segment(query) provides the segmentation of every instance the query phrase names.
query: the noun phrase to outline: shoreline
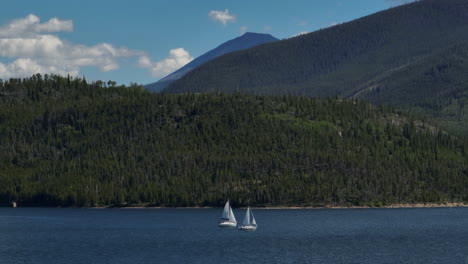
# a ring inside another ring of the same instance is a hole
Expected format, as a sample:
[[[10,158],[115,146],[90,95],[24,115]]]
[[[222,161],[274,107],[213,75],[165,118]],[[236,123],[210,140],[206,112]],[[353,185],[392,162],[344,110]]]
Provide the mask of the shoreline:
[[[388,209],[409,208],[407,209],[416,208],[463,208],[468,207],[468,203],[461,203],[409,203],[393,204],[378,206],[367,206],[369,205],[361,206],[330,205],[312,206],[269,206],[251,207],[252,209],[259,210],[310,210],[333,209]],[[15,208],[65,208],[88,209],[218,209],[223,207],[203,206],[190,206],[186,207],[166,206],[155,206],[136,205],[132,206],[107,206],[85,207],[69,207],[37,206],[19,206]],[[14,208],[10,206],[1,206],[0,208]],[[236,209],[245,209],[248,207],[236,207]]]
[[[400,204],[394,204],[379,206],[352,206],[334,205],[312,206],[275,206],[255,207],[251,207],[252,209],[259,210],[309,210],[332,209],[387,209],[410,208],[461,208],[468,207],[468,203],[413,203],[415,204],[407,203],[402,203]],[[113,206],[105,207],[84,207],[90,209],[217,209],[222,207],[203,206],[182,207],[160,206],[137,206],[126,206],[118,207],[120,206],[111,207]],[[248,207],[239,207],[236,209],[245,209]]]
[[[285,206],[271,207],[251,207],[254,209],[260,209],[273,210],[278,209],[293,210],[308,209],[306,210],[323,209],[384,209],[413,208],[459,208],[468,207],[468,204],[462,203],[445,203],[441,204],[435,203],[419,203],[411,204],[408,203],[404,204],[395,204],[379,206],[347,206],[335,205],[313,206],[305,206],[303,207],[299,206],[283,207]]]

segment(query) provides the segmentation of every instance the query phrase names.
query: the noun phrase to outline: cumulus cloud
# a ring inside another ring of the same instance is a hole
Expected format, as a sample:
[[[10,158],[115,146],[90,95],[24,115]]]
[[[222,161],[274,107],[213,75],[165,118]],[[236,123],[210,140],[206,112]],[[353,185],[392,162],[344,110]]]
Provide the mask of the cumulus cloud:
[[[140,56],[138,63],[140,67],[149,69],[152,76],[155,77],[162,77],[166,76],[182,67],[194,59],[184,48],[178,48],[176,49],[171,49],[169,53],[168,57],[160,61],[152,62],[150,58],[146,55]]]
[[[208,15],[215,21],[218,22],[223,23],[221,24],[225,25],[230,22],[232,22],[230,23],[236,22],[236,15],[232,14],[229,14],[229,10],[227,9],[223,11],[218,11],[214,10],[210,11]]]
[[[247,32],[248,28],[247,26],[244,26],[240,27],[239,31],[240,35],[242,35]]]
[[[96,67],[100,70],[104,72],[115,70],[119,68],[119,59],[126,57],[137,57],[144,56],[146,53],[142,51],[128,49],[124,47],[116,47],[107,43],[102,43],[91,46],[67,42],[63,40],[58,36],[51,33],[56,32],[69,32],[73,31],[73,21],[69,20],[61,20],[57,18],[53,18],[41,24],[39,17],[31,14],[23,18],[14,20],[8,24],[0,26],[0,57],[11,59],[9,63],[0,63],[0,78],[22,77],[26,77],[36,73],[49,73],[78,75],[81,67],[88,66]]]
[[[291,36],[288,38],[292,38],[296,37],[310,33],[310,31],[305,31],[298,33]]]
[[[133,57],[138,59],[138,65],[149,70],[153,77],[162,77],[171,73],[191,61],[193,57],[184,48],[171,49],[167,58],[160,61],[153,62],[145,52],[124,47],[116,47],[108,43],[99,43],[92,46],[69,42],[52,33],[57,32],[73,32],[73,21],[54,18],[42,23],[39,17],[32,14],[23,18],[14,20],[8,24],[0,26],[0,58],[7,59],[0,63],[0,79],[16,77],[27,77],[37,73],[46,74],[52,73],[63,75],[69,74],[75,76],[79,75],[81,67],[95,67],[103,72],[107,72],[119,69],[119,59]]]
[[[73,31],[73,21],[69,20],[61,20],[57,18],[53,18],[46,22],[41,24],[38,16],[31,14],[26,17],[12,21],[9,25],[0,26],[0,37],[16,37],[33,36],[38,33],[47,33],[67,31],[69,32]]]
[[[36,73],[51,73],[63,75],[69,74],[75,76],[79,75],[79,67],[71,65],[61,64],[47,64],[41,63],[33,59],[25,58],[21,58],[7,64],[0,63],[0,78],[22,77],[26,77]]]

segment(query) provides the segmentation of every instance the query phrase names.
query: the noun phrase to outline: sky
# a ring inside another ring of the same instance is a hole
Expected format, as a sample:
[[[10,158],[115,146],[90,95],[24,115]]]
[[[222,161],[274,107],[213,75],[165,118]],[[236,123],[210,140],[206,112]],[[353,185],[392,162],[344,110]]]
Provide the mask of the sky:
[[[0,11],[0,79],[28,77],[36,73],[70,75],[84,77],[88,80],[113,80],[120,84],[146,84],[154,82],[171,73],[197,57],[225,42],[247,32],[268,33],[280,39],[285,39],[306,32],[311,32],[356,19],[412,0],[268,0],[230,0],[95,0],[15,0],[3,2]]]

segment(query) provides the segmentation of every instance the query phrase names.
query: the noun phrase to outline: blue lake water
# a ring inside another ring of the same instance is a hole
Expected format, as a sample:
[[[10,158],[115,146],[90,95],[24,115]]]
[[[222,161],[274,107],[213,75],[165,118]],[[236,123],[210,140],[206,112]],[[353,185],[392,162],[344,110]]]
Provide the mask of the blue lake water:
[[[259,228],[253,232],[244,232],[233,229],[220,229],[216,225],[223,209],[82,209],[0,208],[0,263],[10,264],[27,263],[111,263],[115,264],[126,263],[132,264],[145,263],[358,263],[454,263],[468,264],[468,208],[391,209],[269,210],[253,210]],[[245,210],[233,209],[238,221],[242,220]]]

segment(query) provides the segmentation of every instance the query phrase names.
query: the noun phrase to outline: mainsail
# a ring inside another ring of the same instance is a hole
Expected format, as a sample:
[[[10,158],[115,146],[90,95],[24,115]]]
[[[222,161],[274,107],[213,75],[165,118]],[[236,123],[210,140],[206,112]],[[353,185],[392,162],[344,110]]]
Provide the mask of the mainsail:
[[[251,210],[250,207],[248,207],[245,215],[243,221],[242,225],[238,227],[240,229],[238,230],[253,231],[257,229],[257,225],[255,219]]]
[[[249,226],[250,224],[250,208],[247,208],[247,211],[244,218],[243,222],[243,226]]]
[[[234,214],[231,207],[230,208],[229,200],[228,200],[225,205],[223,211],[221,219],[219,221],[218,226],[221,227],[235,227],[237,226],[237,222],[235,218]]]
[[[221,219],[224,220],[230,220],[230,216],[232,213],[232,209],[230,208],[229,201],[227,201],[224,208]]]

